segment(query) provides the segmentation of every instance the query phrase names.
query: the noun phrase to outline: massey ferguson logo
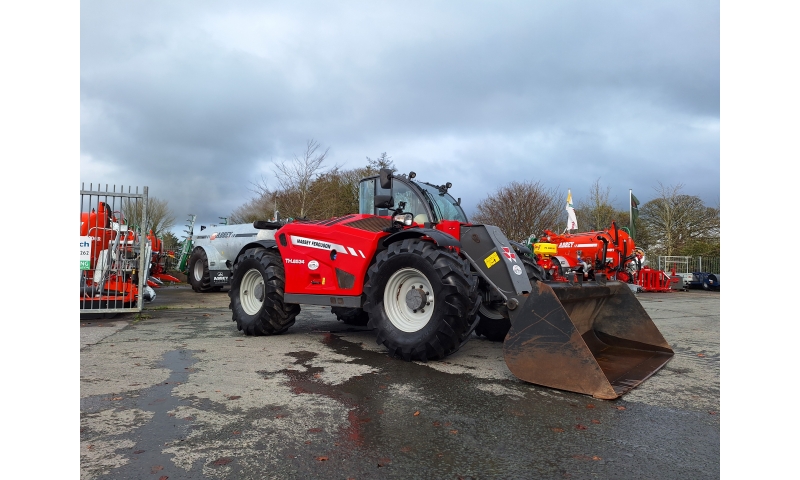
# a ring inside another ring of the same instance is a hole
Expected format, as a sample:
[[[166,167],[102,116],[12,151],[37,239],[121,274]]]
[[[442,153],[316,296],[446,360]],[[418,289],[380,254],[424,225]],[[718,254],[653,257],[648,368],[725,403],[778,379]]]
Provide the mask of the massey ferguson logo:
[[[562,243],[558,244],[558,248],[572,248],[574,244],[574,242],[560,242]]]
[[[503,253],[504,256],[510,260],[516,263],[516,255],[514,252],[513,253],[509,247],[502,247]]]
[[[344,255],[352,255],[355,257],[367,258],[360,249],[315,239],[291,235],[291,241],[292,245],[312,248],[330,251],[336,250],[335,251]]]

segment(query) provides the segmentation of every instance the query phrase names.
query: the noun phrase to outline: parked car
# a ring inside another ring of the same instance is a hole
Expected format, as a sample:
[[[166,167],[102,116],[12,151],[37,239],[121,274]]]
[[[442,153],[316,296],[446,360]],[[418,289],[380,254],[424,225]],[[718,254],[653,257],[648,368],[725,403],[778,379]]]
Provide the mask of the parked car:
[[[714,290],[719,291],[720,287],[720,275],[706,272],[694,272],[684,276],[684,282],[687,288],[701,288],[705,290]]]

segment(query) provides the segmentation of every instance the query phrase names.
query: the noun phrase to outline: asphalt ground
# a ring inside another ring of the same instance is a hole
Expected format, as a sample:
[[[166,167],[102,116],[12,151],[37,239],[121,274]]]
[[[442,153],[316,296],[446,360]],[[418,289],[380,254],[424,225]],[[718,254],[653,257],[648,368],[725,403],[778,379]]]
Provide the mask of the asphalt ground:
[[[456,353],[442,361],[410,363],[389,358],[368,328],[344,325],[324,307],[304,306],[294,326],[281,336],[249,337],[242,335],[231,320],[227,291],[197,294],[184,284],[159,288],[156,299],[139,315],[127,314],[111,319],[80,319],[80,467],[82,479],[419,478],[423,479],[494,478],[720,478],[720,292],[640,293],[636,295],[675,352],[673,359],[651,378],[618,400],[605,401],[521,382],[509,372],[503,360],[502,344],[475,337]]]

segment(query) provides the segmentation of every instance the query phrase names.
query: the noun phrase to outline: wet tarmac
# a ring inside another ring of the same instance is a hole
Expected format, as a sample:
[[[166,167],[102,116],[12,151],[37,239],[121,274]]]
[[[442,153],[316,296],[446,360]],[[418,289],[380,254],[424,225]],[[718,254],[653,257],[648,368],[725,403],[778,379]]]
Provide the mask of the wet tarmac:
[[[81,320],[81,479],[313,478],[453,478],[718,478],[720,474],[720,293],[697,291],[636,295],[677,354],[662,370],[619,400],[607,401],[523,383],[508,372],[502,357],[502,344],[474,337],[460,351],[441,362],[409,363],[389,358],[368,328],[344,326],[324,307],[306,306],[287,333],[270,337],[245,337],[231,320],[227,292],[198,294],[183,285],[160,288],[156,300],[140,315]]]

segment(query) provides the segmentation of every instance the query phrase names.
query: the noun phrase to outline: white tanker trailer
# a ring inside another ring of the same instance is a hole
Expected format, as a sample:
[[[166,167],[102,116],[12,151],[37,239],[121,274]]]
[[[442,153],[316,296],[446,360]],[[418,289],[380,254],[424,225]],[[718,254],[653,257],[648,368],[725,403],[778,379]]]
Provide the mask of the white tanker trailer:
[[[258,246],[262,248],[275,245],[274,236],[276,229],[283,224],[259,221],[258,224],[264,224],[263,229],[255,228],[253,224],[212,225],[203,229],[198,235],[194,235],[192,239],[192,251],[187,264],[187,279],[194,291],[199,292],[219,291],[223,287],[230,283],[231,269],[236,258],[247,249]]]

